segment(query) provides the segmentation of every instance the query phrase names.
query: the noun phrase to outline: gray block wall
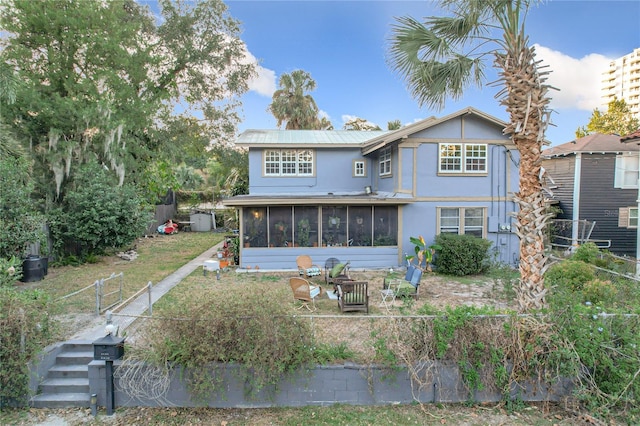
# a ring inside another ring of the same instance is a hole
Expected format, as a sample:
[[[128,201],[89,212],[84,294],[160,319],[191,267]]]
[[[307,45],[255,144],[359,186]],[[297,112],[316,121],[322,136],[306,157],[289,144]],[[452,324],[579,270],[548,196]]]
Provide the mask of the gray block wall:
[[[161,397],[151,398],[129,395],[121,388],[117,377],[114,381],[115,407],[147,406],[151,407],[164,406],[189,407],[204,406],[216,408],[259,408],[272,407],[323,406],[335,404],[366,405],[409,404],[415,402],[432,403],[436,402],[453,403],[469,401],[484,402],[498,401],[503,398],[500,392],[489,390],[475,391],[471,396],[464,386],[459,370],[454,363],[436,362],[430,367],[429,383],[421,389],[412,381],[406,368],[390,370],[385,368],[352,364],[324,366],[317,366],[309,370],[302,370],[289,377],[283,377],[277,387],[263,389],[252,397],[247,397],[249,384],[238,380],[237,367],[232,365],[221,367],[224,392],[213,396],[205,401],[196,400],[190,396],[187,386],[181,379],[183,372],[178,369],[174,373],[167,391]],[[563,379],[553,383],[544,383],[533,380],[525,383],[513,384],[510,397],[528,401],[556,401],[570,394],[573,388],[573,380]],[[89,364],[90,392],[98,395],[98,405],[106,406],[106,370],[104,361],[94,361]],[[121,361],[114,361],[114,371],[121,365]]]

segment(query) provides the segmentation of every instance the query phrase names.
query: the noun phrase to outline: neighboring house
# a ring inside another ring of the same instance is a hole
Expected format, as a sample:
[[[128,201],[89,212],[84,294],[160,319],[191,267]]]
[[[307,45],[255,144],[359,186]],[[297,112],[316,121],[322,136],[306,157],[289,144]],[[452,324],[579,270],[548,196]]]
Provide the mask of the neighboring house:
[[[636,237],[638,222],[638,179],[639,149],[637,145],[621,143],[620,136],[614,135],[593,134],[543,151],[543,166],[547,180],[553,183],[550,190],[551,198],[557,202],[561,212],[557,218],[568,220],[575,224],[579,221],[587,221],[593,225],[590,237],[599,246],[619,255],[636,256]],[[580,243],[582,232],[576,225],[566,235],[569,246]]]
[[[350,263],[353,268],[387,268],[405,264],[405,255],[414,249],[408,238],[422,235],[430,245],[438,234],[444,232],[475,235],[492,241],[496,261],[514,265],[518,260],[519,242],[512,230],[512,213],[516,208],[511,196],[518,190],[519,153],[508,137],[502,134],[505,123],[473,108],[467,108],[442,118],[429,118],[390,132],[360,131],[248,130],[239,135],[235,145],[249,149],[249,194],[225,199],[223,204],[239,209],[241,247],[240,266],[267,269],[293,269],[297,255],[307,254],[320,266],[331,256]]]

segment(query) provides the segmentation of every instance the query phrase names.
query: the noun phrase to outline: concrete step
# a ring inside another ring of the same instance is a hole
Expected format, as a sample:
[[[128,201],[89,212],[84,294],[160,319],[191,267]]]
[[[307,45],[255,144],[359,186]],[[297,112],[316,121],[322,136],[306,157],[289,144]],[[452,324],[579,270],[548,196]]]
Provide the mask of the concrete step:
[[[31,400],[31,407],[38,408],[59,408],[82,407],[90,407],[90,393],[59,393],[57,394],[42,394],[34,396]]]
[[[74,351],[66,351],[66,350],[57,355],[56,360],[56,365],[88,365],[94,358],[94,354],[93,350],[89,351],[84,351],[80,350]]]
[[[45,395],[48,394],[61,394],[70,393],[74,394],[85,393],[89,393],[89,379],[88,378],[49,378],[40,383],[39,387],[41,394]]]
[[[55,364],[49,371],[47,377],[52,379],[55,378],[88,378],[88,366],[80,364],[76,365],[59,365]]]

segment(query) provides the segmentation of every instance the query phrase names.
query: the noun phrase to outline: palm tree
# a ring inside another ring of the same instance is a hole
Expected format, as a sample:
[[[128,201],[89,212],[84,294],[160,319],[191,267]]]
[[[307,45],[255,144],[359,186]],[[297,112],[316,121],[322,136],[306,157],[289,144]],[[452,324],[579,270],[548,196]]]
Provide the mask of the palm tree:
[[[520,210],[516,214],[515,230],[520,240],[520,284],[516,290],[520,311],[544,307],[546,293],[543,276],[547,266],[547,257],[544,250],[543,231],[548,218],[546,211],[540,178],[540,157],[545,133],[550,116],[548,91],[551,87],[545,84],[547,72],[541,72],[540,62],[535,59],[535,52],[524,30],[525,17],[532,0],[442,0],[442,6],[453,14],[447,17],[430,17],[423,23],[409,17],[398,18],[393,28],[389,61],[392,68],[404,77],[411,92],[421,106],[425,104],[442,108],[447,96],[457,99],[461,97],[465,88],[474,82],[479,86],[484,82],[485,59],[492,58],[494,67],[498,69],[502,88],[497,96],[511,118],[503,133],[510,135],[520,153],[519,192],[513,197]]]
[[[312,79],[310,74],[302,70],[295,70],[290,74],[284,74],[280,77],[279,82],[280,89],[276,90],[272,97],[272,101],[268,109],[277,120],[277,126],[281,127],[283,123],[286,123],[285,129],[289,130],[312,129],[316,129],[319,125],[318,115],[319,111],[314,99],[307,92],[315,90],[316,86],[316,82]]]

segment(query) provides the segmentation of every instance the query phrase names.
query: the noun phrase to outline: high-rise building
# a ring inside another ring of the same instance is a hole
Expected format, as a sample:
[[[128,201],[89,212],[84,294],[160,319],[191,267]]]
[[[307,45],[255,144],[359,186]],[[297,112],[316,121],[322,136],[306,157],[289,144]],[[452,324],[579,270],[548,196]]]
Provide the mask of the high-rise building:
[[[608,69],[602,73],[602,82],[601,93],[604,109],[606,111],[608,104],[616,98],[619,100],[624,100],[633,114],[640,119],[640,48],[636,48],[633,52],[615,60],[610,63]]]

